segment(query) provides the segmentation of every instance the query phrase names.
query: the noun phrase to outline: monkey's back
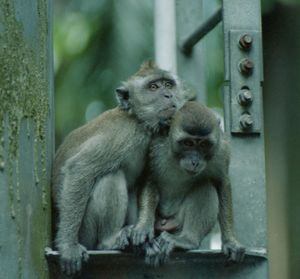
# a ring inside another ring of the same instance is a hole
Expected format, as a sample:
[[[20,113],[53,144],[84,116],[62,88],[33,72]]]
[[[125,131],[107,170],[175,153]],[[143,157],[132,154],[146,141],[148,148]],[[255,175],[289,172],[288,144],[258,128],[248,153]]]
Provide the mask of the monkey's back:
[[[127,138],[132,138],[132,134],[142,133],[142,128],[138,123],[135,118],[127,112],[123,111],[117,107],[103,113],[91,121],[80,127],[74,130],[69,134],[66,137],[63,142],[59,147],[55,155],[52,177],[52,183],[53,193],[59,193],[62,178],[61,171],[67,160],[74,156],[88,140],[98,135],[109,135],[103,145],[113,145],[117,140],[121,140],[125,142]],[[107,148],[104,146],[99,146],[99,148]],[[118,136],[122,133],[123,137]],[[118,144],[122,146],[122,143]],[[56,197],[54,197],[55,201]]]

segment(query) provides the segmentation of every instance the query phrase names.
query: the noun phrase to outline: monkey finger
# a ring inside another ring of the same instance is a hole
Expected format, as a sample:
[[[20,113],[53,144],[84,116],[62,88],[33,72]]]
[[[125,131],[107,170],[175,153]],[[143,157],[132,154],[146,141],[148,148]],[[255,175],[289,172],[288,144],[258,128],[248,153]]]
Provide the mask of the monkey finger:
[[[80,271],[82,267],[82,263],[81,259],[79,260],[74,261],[73,265],[73,269],[74,273],[76,273]]]
[[[60,268],[63,274],[64,272],[66,274],[67,269],[66,271],[66,265],[64,261],[62,259],[60,262]]]
[[[129,247],[129,240],[127,236],[127,232],[121,231],[121,232],[117,238],[113,247],[114,250],[119,250],[117,249],[124,250],[128,245]]]
[[[157,254],[159,255],[155,255],[154,260],[154,267],[156,267],[156,268],[160,266],[164,263],[163,257],[160,256],[162,255]]]
[[[147,255],[145,258],[145,262],[147,265],[154,266],[153,258],[154,260],[153,256]]]
[[[145,251],[146,257],[150,257],[156,254],[157,253],[154,248],[151,244],[147,243],[145,246]]]
[[[131,240],[133,245],[137,246],[145,242],[146,237],[145,234],[142,233],[138,231],[134,230],[132,231]]]
[[[158,254],[153,254],[155,255],[152,255],[146,258],[146,263],[151,266],[156,268],[160,266],[160,258]]]
[[[123,239],[119,239],[117,246],[116,244],[116,249],[124,250],[128,245],[129,247],[129,242],[127,238],[125,237],[121,238]]]
[[[72,275],[72,271],[71,266],[69,262],[70,261],[66,261],[64,264],[64,269],[63,269],[65,273],[67,276],[71,276]]]
[[[150,243],[152,244],[152,248],[153,250],[156,254],[161,253],[161,246],[158,240],[156,239],[155,239]]]
[[[89,255],[87,251],[84,251],[82,254],[82,260],[85,262],[87,262],[89,258]]]
[[[246,252],[246,250],[243,246],[243,248],[240,259],[241,262],[244,261]]]
[[[237,260],[237,250],[235,249],[230,249],[230,253],[229,260],[233,262],[236,262]]]
[[[243,247],[239,247],[237,250],[237,262],[242,262],[244,260],[245,254],[245,248]]]
[[[227,259],[229,259],[230,258],[231,250],[229,246],[228,245],[224,245],[222,248],[223,252]]]

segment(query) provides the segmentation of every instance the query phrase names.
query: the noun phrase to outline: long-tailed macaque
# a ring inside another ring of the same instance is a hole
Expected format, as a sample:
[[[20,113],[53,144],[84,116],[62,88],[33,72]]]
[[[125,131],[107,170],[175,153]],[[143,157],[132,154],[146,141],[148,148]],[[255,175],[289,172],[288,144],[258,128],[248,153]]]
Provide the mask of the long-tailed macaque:
[[[170,73],[160,69],[151,62],[146,62],[141,67],[139,71],[125,82],[116,90],[119,106],[102,114],[92,121],[70,133],[59,148],[55,156],[53,176],[53,198],[59,214],[58,230],[55,242],[60,254],[60,262],[62,270],[68,275],[72,275],[81,269],[82,262],[88,259],[87,249],[117,249],[123,247],[125,239],[120,239],[121,228],[128,223],[133,223],[134,217],[137,213],[134,207],[134,185],[144,166],[145,158],[152,135],[157,133],[162,125],[168,122],[180,104],[178,96],[180,92],[180,83],[177,77]],[[133,196],[132,202],[127,201]]]
[[[232,261],[241,261],[244,256],[245,249],[236,239],[233,232],[232,201],[230,180],[228,176],[229,158],[229,145],[225,140],[217,119],[213,112],[203,105],[195,102],[187,102],[175,115],[171,125],[168,137],[162,136],[156,137],[150,147],[150,162],[147,182],[141,193],[139,205],[140,209],[138,223],[134,226],[128,227],[127,233],[134,245],[145,245],[146,262],[152,265],[158,265],[166,261],[170,253],[174,248],[189,249],[198,249],[203,238],[212,230],[218,218],[222,235],[222,250]],[[161,233],[154,239],[155,230]]]

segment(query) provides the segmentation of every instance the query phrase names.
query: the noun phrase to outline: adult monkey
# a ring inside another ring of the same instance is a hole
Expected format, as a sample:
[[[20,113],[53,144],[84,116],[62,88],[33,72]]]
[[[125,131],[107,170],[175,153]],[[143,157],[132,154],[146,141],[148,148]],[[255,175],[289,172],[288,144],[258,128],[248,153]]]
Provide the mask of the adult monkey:
[[[152,135],[158,132],[161,125],[170,120],[180,102],[177,97],[181,90],[179,81],[177,77],[166,71],[160,69],[151,62],[145,62],[137,73],[127,80],[121,87],[116,90],[119,106],[104,113],[94,120],[70,133],[59,148],[55,156],[53,176],[53,197],[59,213],[58,231],[56,238],[56,245],[60,253],[60,262],[62,270],[69,276],[81,270],[82,261],[88,258],[87,249],[117,249],[124,246],[120,237],[120,231],[127,217],[128,205],[128,192],[134,191],[133,187],[144,166],[145,157]]]
[[[168,137],[158,136],[150,146],[150,173],[146,185],[141,191],[140,201],[139,222],[134,226],[129,226],[127,230],[133,244],[138,245],[144,244],[147,239],[151,243],[144,245],[146,254],[146,262],[152,265],[158,265],[166,261],[170,253],[174,248],[191,249],[197,249],[206,235],[214,226],[218,217],[222,235],[222,244],[223,252],[233,261],[241,261],[244,256],[245,249],[236,239],[233,232],[232,204],[230,179],[228,175],[229,159],[229,147],[219,126],[219,122],[213,112],[203,105],[195,102],[187,102],[174,116]],[[154,228],[161,233],[158,237],[153,239],[154,235]]]

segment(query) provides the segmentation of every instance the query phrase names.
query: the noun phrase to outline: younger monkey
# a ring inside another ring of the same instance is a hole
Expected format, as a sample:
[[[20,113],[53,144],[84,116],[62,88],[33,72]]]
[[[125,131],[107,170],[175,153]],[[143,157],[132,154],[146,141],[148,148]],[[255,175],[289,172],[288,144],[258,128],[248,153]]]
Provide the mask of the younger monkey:
[[[224,139],[217,119],[213,112],[203,105],[195,102],[187,102],[175,115],[171,125],[168,137],[159,136],[154,139],[150,151],[150,173],[146,184],[141,193],[139,205],[140,209],[138,222],[134,227],[128,228],[131,241],[134,245],[141,245],[148,239],[149,243],[145,245],[146,262],[152,265],[158,265],[166,261],[170,253],[174,248],[191,249],[199,249],[202,239],[212,230],[218,218],[222,235],[222,250],[232,261],[241,261],[244,256],[245,249],[236,239],[233,232],[231,186],[228,174],[229,160],[229,145]],[[153,239],[154,235],[154,228],[162,233]]]

